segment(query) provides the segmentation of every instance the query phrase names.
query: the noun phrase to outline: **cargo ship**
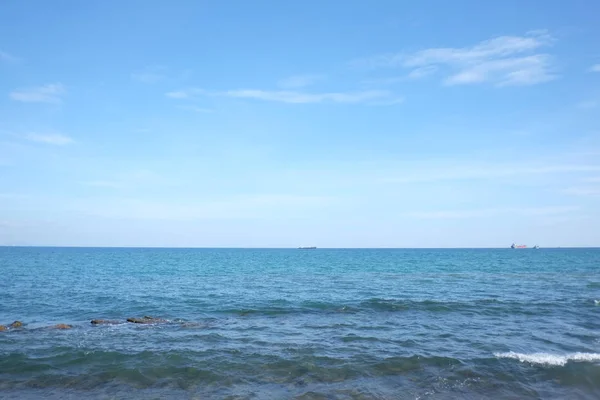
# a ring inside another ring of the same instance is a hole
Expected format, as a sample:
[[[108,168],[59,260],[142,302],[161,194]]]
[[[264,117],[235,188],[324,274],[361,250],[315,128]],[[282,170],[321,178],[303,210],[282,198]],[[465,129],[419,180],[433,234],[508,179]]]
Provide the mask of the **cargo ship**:
[[[315,246],[300,246],[302,247],[298,247],[298,249],[307,250],[317,249],[316,248]]]

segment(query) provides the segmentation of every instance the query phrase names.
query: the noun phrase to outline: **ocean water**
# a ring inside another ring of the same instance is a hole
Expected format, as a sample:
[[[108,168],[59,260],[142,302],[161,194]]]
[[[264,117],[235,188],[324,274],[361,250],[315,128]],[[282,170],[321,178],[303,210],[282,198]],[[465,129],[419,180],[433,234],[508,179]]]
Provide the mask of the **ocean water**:
[[[22,320],[24,327],[0,332],[0,398],[5,399],[136,399],[171,398],[194,399],[542,399],[600,399],[600,249],[478,250],[376,250],[176,249],[0,248],[0,325]],[[125,323],[126,318],[148,315],[166,320],[150,324]],[[90,321],[97,318],[119,320],[121,324],[93,326]],[[73,325],[69,330],[49,328],[58,323]]]

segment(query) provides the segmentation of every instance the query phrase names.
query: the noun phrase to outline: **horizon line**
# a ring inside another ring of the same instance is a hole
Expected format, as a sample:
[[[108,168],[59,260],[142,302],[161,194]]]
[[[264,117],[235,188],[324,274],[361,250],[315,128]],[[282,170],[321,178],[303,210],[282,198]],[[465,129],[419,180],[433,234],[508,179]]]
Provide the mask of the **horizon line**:
[[[442,250],[446,249],[450,250],[454,249],[458,250],[495,249],[523,250],[536,248],[530,247],[513,249],[509,246],[503,247],[316,247],[312,248],[292,247],[255,247],[233,246],[161,246],[101,246],[73,245],[4,245],[0,244],[0,248],[69,248],[92,249],[215,249],[266,250],[358,250]],[[551,246],[545,247],[541,246],[537,249],[598,249],[600,246]]]

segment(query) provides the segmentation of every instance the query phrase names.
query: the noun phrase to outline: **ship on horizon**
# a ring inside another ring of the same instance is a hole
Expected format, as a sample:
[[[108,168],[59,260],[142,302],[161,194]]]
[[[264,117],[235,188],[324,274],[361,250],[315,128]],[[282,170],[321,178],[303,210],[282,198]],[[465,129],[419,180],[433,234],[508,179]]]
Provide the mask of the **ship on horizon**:
[[[520,249],[527,248],[527,245],[518,245],[514,243],[511,243],[513,244],[509,247],[512,249]]]
[[[306,250],[310,250],[318,248],[315,246],[300,246],[302,247],[298,247],[298,249]]]

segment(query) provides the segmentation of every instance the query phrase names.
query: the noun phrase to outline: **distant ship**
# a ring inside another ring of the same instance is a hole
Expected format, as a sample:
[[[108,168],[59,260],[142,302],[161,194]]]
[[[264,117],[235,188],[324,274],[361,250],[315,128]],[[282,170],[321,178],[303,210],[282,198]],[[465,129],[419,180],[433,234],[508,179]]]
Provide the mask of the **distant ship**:
[[[525,245],[516,245],[514,242],[511,246],[511,249],[520,249],[527,248],[527,246]]]
[[[300,246],[302,247],[298,247],[298,249],[309,250],[318,248],[314,246]]]
[[[539,245],[536,245],[532,248],[536,249],[539,249]]]

